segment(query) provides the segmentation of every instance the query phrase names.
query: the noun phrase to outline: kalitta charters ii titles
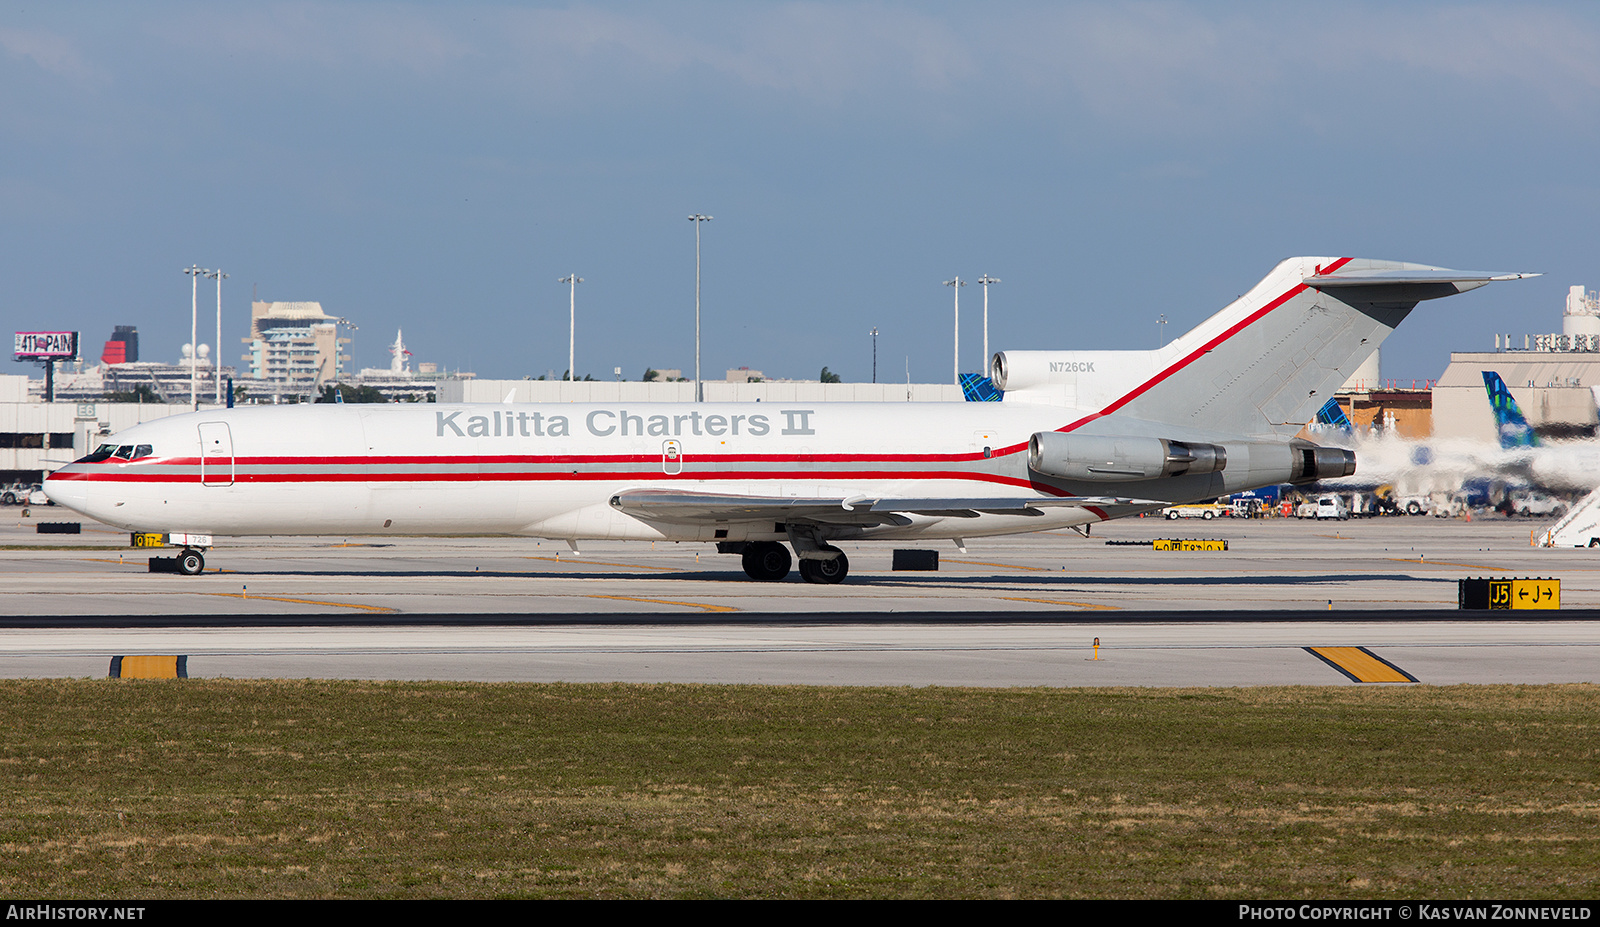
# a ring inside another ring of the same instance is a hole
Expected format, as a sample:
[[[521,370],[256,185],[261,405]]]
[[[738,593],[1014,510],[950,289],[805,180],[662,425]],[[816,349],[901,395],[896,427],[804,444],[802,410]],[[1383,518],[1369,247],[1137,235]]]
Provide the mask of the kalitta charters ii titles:
[[[635,413],[619,408],[590,410],[578,417],[586,434],[596,437],[629,436],[681,437],[686,436],[741,436],[764,437],[774,432],[774,422],[768,414],[731,411],[724,413],[693,410],[679,414]],[[435,412],[436,437],[566,437],[572,435],[572,416],[535,411],[495,411],[470,415],[469,410]],[[813,409],[780,409],[774,414],[782,417],[776,434],[802,436],[817,434],[812,425]]]

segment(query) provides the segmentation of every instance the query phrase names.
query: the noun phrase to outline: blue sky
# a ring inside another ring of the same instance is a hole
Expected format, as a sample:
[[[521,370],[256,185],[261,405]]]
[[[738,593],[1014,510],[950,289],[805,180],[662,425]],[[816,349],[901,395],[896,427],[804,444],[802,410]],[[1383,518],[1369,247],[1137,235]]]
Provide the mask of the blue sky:
[[[418,358],[506,378],[566,368],[568,272],[579,273],[578,372],[637,379],[647,365],[693,367],[694,238],[690,212],[714,215],[704,232],[704,368],[709,378],[742,364],[782,377],[814,377],[824,364],[850,381],[870,378],[870,327],[879,327],[879,379],[945,381],[951,362],[951,277],[990,274],[993,348],[1151,348],[1163,313],[1169,338],[1214,312],[1289,255],[1351,255],[1547,275],[1423,306],[1385,347],[1386,377],[1437,377],[1452,350],[1489,350],[1495,332],[1556,331],[1567,286],[1600,286],[1593,229],[1600,218],[1600,6],[1591,4],[939,3],[5,3],[0,6],[0,302],[11,329],[79,329],[92,356],[116,324],[138,325],[146,359],[173,359],[188,336],[189,264],[223,268],[226,358],[239,356],[253,288],[263,299],[316,301],[357,323],[354,366],[382,366],[398,326]],[[963,369],[980,369],[979,287],[963,290]]]

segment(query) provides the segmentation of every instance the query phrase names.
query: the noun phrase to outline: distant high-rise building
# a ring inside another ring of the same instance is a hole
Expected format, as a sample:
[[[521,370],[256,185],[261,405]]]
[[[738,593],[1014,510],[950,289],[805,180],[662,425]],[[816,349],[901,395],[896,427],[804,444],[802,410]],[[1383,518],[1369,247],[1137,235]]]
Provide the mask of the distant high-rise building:
[[[343,377],[342,364],[350,360],[349,355],[339,352],[351,339],[338,337],[337,325],[343,320],[325,314],[319,302],[272,302],[254,301],[251,312],[251,335],[243,341],[250,346],[250,353],[241,358],[250,363],[251,375],[257,379],[271,381],[275,386],[297,392],[306,392]]]

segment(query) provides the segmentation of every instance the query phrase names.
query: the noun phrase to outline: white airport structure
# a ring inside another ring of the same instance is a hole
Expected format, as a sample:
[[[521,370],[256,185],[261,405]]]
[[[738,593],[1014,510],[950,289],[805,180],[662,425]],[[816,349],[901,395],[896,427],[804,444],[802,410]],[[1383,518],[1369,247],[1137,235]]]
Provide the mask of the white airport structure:
[[[1572,286],[1568,292],[1561,333],[1496,334],[1494,351],[1452,352],[1450,363],[1433,388],[1433,437],[1493,442],[1497,436],[1495,421],[1484,390],[1483,371],[1498,372],[1531,426],[1543,433],[1569,437],[1591,437],[1600,423],[1596,397],[1600,390],[1600,294],[1587,292],[1583,286]]]

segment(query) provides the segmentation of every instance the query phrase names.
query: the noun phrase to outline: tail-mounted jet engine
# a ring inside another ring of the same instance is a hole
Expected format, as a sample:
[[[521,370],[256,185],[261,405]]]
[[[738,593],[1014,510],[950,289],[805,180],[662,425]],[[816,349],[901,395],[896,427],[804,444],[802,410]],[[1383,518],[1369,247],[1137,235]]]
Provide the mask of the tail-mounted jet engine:
[[[1220,472],[1226,468],[1227,456],[1224,447],[1203,443],[1143,437],[1117,437],[1048,432],[1038,432],[1029,441],[1029,465],[1034,471],[1057,478],[1085,481],[1121,482]]]
[[[1291,443],[1291,472],[1289,483],[1306,483],[1352,475],[1356,469],[1356,457],[1350,450],[1312,445],[1307,442],[1296,440]]]

